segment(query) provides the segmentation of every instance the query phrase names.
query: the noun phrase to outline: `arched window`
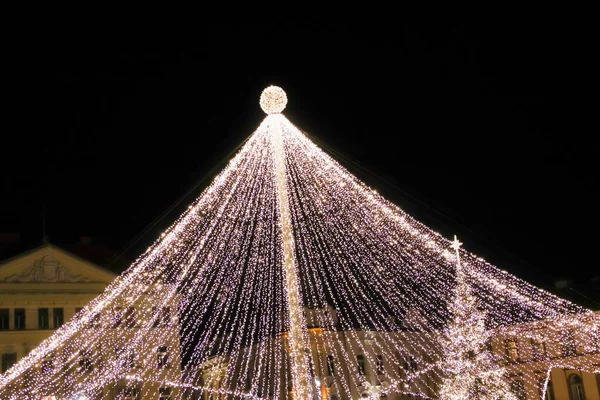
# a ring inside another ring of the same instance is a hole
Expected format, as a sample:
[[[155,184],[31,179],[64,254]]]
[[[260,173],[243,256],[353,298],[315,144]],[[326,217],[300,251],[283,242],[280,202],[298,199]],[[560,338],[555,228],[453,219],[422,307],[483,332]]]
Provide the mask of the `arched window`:
[[[585,395],[584,391],[583,382],[580,376],[576,374],[572,374],[569,378],[569,382],[571,398],[573,400],[585,400]]]

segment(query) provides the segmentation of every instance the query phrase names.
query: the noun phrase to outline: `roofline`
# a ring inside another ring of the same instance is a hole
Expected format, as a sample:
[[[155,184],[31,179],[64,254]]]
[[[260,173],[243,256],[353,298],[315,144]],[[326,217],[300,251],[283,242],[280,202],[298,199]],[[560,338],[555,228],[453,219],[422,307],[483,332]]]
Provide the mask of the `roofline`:
[[[0,267],[9,263],[17,259],[28,255],[40,250],[44,248],[53,248],[58,250],[77,260],[85,263],[95,268],[116,278],[118,275],[108,269],[97,264],[93,262],[83,258],[73,253],[53,244],[48,242],[18,254],[7,259],[0,260]]]

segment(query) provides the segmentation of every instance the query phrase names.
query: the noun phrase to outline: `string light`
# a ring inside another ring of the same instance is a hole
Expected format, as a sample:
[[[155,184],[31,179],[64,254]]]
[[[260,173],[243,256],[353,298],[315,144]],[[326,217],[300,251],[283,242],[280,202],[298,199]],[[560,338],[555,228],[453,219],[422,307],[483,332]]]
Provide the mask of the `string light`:
[[[597,344],[600,327],[599,315],[533,286],[470,253],[419,222],[360,181],[307,138],[282,113],[288,99],[281,88],[269,87],[261,94],[260,105],[268,115],[226,167],[175,222],[144,253],[96,299],[0,377],[0,399],[78,398],[109,398],[108,388],[116,387],[153,397],[161,389],[170,389],[176,399],[188,391],[244,398],[285,398],[304,399],[327,395],[376,397],[386,393],[409,394],[423,398],[468,398],[474,389],[511,399],[508,373],[520,375],[527,385],[539,384],[529,361],[509,363],[483,348],[488,341],[496,348],[505,337],[543,341],[547,354],[561,354],[576,330],[578,346],[587,356],[545,358],[536,369],[569,368],[599,373],[600,358]]]
[[[262,109],[265,113],[270,114],[281,113],[285,109],[287,102],[287,96],[284,90],[277,86],[269,86],[261,93],[260,100],[260,105]]]

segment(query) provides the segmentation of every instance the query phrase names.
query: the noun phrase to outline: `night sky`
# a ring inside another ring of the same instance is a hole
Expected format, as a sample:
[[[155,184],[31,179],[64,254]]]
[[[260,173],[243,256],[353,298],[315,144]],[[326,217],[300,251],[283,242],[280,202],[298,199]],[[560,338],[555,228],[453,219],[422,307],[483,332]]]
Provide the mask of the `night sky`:
[[[600,310],[600,269],[597,259],[599,151],[582,132],[564,127],[570,101],[557,93],[572,73],[563,63],[569,40],[557,27],[439,26],[402,26],[373,20],[354,25],[334,25],[316,17],[301,24],[253,25],[205,25],[180,36],[131,35],[112,38],[104,35],[40,35],[32,46],[21,46],[10,63],[14,72],[5,77],[16,93],[12,94],[0,150],[3,169],[0,184],[0,233],[19,233],[22,247],[41,245],[44,215],[49,242],[66,246],[84,235],[133,260],[188,206],[224,165],[238,145],[257,127],[264,115],[257,102],[263,88],[271,84],[282,86],[290,99],[284,115],[322,145],[347,168],[409,213],[448,237],[457,234],[467,249],[526,280],[578,302]]]

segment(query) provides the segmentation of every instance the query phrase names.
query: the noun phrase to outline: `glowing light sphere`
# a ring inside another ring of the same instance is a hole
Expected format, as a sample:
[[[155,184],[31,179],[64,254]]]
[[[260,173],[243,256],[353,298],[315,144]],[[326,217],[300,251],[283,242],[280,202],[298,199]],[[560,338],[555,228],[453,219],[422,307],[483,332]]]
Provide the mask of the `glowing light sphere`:
[[[260,105],[263,111],[268,114],[274,114],[281,113],[285,108],[287,104],[287,96],[284,90],[277,86],[269,86],[262,91],[260,98]]]

